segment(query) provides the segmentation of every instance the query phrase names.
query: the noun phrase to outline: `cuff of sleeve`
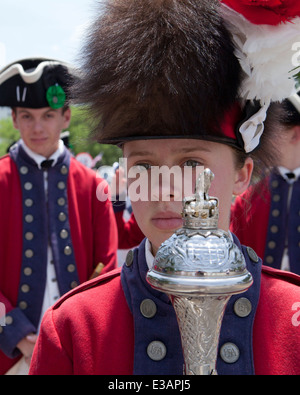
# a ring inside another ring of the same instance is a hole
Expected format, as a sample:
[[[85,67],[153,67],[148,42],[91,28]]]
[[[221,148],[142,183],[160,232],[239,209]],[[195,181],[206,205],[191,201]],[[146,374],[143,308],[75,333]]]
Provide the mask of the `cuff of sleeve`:
[[[20,355],[20,351],[16,347],[19,342],[24,338],[31,333],[36,333],[37,329],[28,319],[20,309],[16,308],[7,313],[5,321],[5,326],[0,326],[0,349],[7,357],[11,358],[15,358]]]

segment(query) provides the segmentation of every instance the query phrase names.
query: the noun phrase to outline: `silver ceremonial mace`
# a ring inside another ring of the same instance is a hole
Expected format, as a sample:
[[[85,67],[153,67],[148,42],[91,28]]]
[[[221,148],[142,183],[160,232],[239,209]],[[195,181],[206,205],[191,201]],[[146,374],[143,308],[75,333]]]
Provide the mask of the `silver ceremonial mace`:
[[[230,233],[218,229],[219,203],[217,198],[209,197],[208,192],[214,176],[210,169],[205,169],[198,179],[194,196],[183,199],[183,211],[184,225],[169,239],[161,245],[155,258],[153,268],[147,273],[147,280],[153,288],[168,294],[175,310],[179,326],[185,364],[184,371],[185,375],[217,375],[216,366],[219,339],[222,321],[226,306],[231,296],[237,294],[242,293],[249,289],[253,282],[252,276],[247,270],[245,260],[240,250],[234,243]]]

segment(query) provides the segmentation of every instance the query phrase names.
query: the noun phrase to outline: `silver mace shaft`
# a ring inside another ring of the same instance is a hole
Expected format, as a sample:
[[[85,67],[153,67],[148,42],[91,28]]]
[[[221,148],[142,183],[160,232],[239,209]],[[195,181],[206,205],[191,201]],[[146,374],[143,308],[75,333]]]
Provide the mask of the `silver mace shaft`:
[[[180,332],[185,364],[185,375],[208,375],[217,374],[216,365],[221,326],[226,306],[231,296],[244,292],[249,289],[253,282],[252,276],[247,270],[245,260],[240,250],[234,243],[232,237],[228,232],[218,229],[219,207],[218,199],[209,197],[208,193],[214,174],[207,168],[200,176],[197,182],[194,196],[183,199],[183,211],[184,225],[169,239],[161,245],[155,258],[153,266],[147,275],[147,280],[152,287],[168,295],[173,305],[177,318]]]

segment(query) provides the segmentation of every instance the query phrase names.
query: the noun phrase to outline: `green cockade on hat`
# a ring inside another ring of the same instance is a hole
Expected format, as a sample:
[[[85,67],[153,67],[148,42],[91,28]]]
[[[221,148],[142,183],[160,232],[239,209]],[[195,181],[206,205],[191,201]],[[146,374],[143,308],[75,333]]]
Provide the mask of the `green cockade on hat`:
[[[60,85],[56,84],[57,85],[50,86],[47,91],[46,96],[50,107],[54,109],[58,109],[63,107],[66,101],[66,94],[64,90]]]

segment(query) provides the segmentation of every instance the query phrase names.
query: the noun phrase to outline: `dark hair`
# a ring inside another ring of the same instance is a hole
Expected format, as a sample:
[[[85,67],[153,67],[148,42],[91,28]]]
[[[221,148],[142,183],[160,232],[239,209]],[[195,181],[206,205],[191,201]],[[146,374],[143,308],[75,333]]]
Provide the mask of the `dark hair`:
[[[281,122],[284,126],[289,127],[299,126],[300,124],[300,114],[295,108],[289,100],[287,99],[282,103],[282,107],[283,111]]]

